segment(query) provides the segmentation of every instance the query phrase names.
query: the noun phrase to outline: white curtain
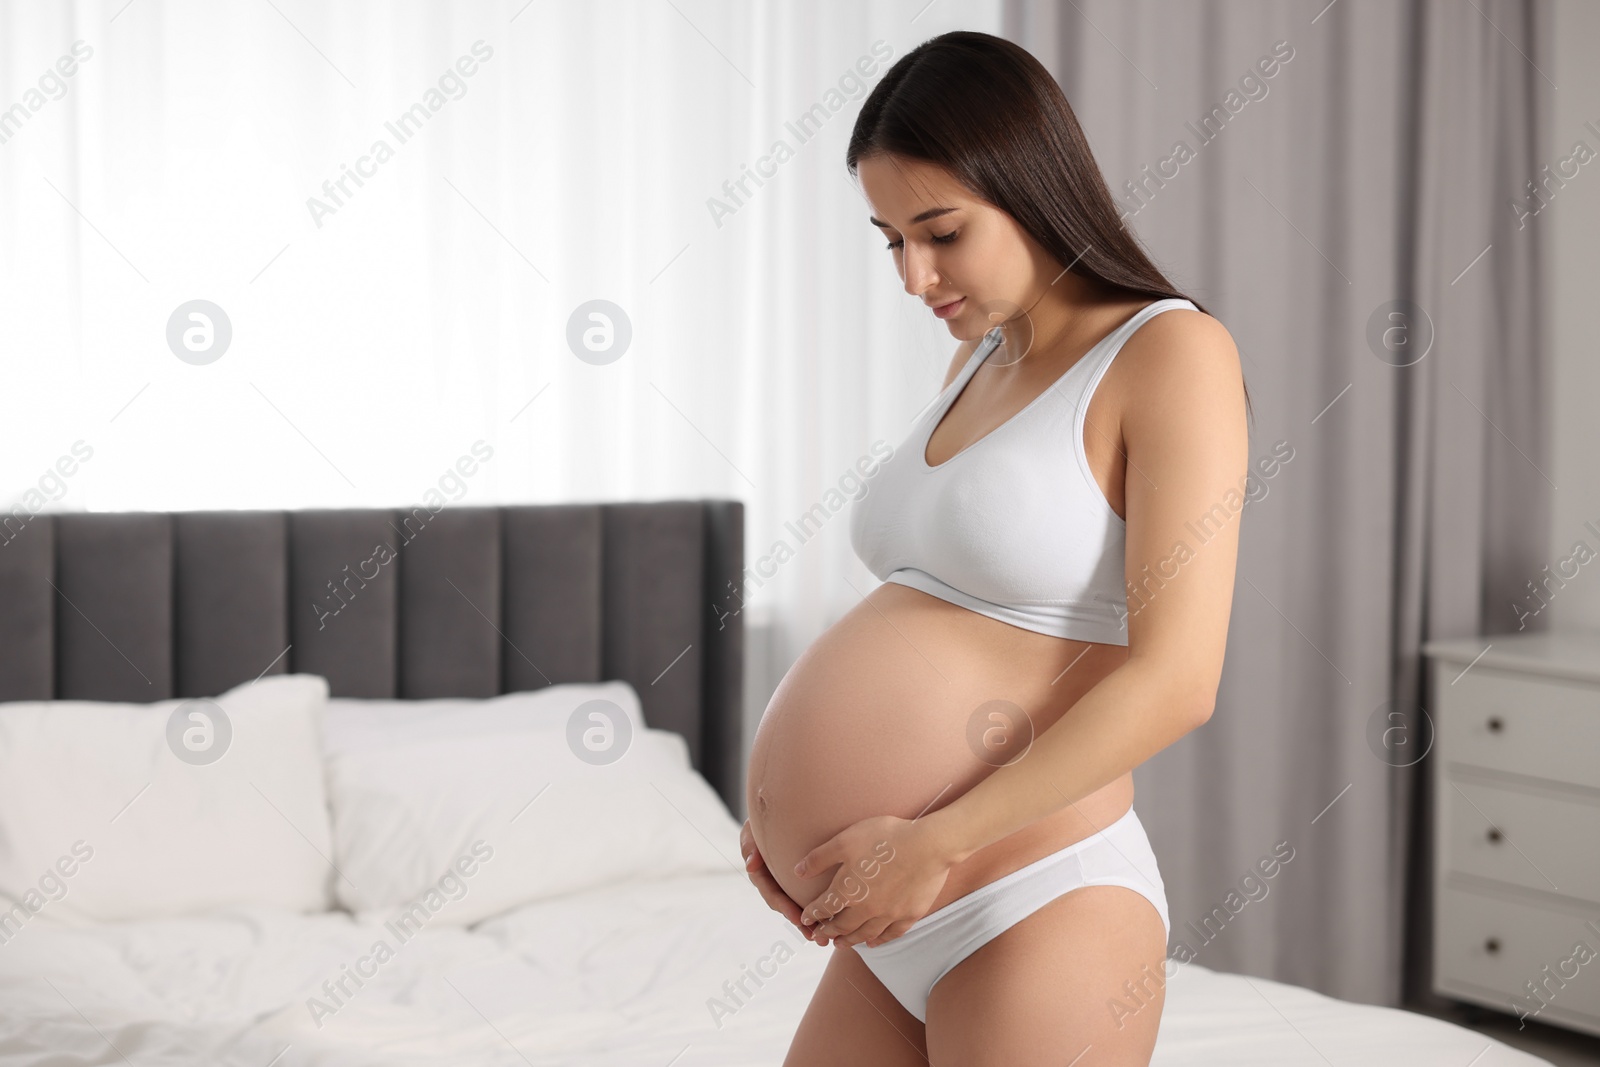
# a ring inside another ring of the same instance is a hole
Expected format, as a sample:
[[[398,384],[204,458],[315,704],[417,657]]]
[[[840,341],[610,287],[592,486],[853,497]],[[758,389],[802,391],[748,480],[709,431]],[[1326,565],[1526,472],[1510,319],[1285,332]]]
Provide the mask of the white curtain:
[[[911,416],[935,393],[954,342],[902,289],[842,155],[862,98],[892,62],[925,38],[955,27],[997,31],[999,2],[752,3],[700,0],[319,4],[308,1],[39,3],[0,4],[0,312],[6,416],[0,423],[0,496],[9,511],[385,506],[418,503],[431,489],[460,504],[729,497],[747,501],[747,561],[774,558],[746,583],[753,717],[793,655],[875,583],[852,555],[841,497],[875,440],[897,445]],[[480,440],[494,455],[467,477],[448,472]],[[613,342],[602,355],[568,344],[572,332]],[[807,512],[831,516],[814,533],[798,523]]]

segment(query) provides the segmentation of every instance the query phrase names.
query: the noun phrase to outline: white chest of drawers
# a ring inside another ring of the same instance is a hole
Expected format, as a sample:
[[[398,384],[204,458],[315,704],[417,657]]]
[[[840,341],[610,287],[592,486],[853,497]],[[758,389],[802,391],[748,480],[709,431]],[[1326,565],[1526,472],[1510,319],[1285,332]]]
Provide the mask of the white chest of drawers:
[[[1600,1035],[1600,632],[1572,631],[1428,642],[1422,650],[1430,659],[1430,713],[1436,732],[1433,752],[1434,902],[1433,988],[1436,993],[1549,1024]]]

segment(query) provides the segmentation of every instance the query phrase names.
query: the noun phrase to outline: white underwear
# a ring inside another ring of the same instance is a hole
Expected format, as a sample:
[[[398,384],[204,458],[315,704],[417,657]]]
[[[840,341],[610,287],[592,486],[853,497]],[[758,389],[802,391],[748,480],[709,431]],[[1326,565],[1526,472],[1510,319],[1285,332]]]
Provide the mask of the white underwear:
[[[1099,832],[980,887],[921,918],[899,937],[876,946],[851,945],[879,980],[913,1016],[926,1023],[927,1002],[933,986],[964,959],[998,935],[1057,898],[1079,887],[1099,885],[1120,885],[1140,893],[1155,906],[1169,937],[1170,927],[1165,892],[1158,865],[1141,822],[1132,809]]]

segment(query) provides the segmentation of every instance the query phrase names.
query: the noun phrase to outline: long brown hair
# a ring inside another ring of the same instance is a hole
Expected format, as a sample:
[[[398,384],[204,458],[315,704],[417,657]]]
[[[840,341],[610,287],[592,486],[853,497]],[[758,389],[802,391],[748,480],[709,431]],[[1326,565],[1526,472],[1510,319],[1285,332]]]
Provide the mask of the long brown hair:
[[[1005,38],[974,31],[951,31],[924,41],[896,62],[867,96],[855,123],[845,155],[852,178],[862,158],[880,154],[927,161],[944,167],[978,196],[1011,215],[1054,258],[1076,274],[1152,299],[1183,298],[1207,314],[1205,307],[1177,289],[1148,256],[1135,236],[1125,228],[1079,123],[1062,90],[1046,68],[1029,52]]]

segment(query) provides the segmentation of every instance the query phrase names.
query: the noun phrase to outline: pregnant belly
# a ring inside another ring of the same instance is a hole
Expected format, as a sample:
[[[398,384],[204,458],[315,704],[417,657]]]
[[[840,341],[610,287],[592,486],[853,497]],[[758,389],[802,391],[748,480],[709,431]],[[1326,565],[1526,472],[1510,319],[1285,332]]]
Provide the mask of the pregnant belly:
[[[775,691],[754,737],[746,786],[746,804],[755,841],[778,882],[802,906],[826,889],[834,871],[802,879],[793,874],[793,865],[814,847],[858,820],[885,814],[910,819],[946,806],[993,772],[1061,717],[1074,701],[1126,658],[1127,648],[1063,640],[1017,628],[896,583],[885,583],[820,636],[798,659]],[[1134,800],[1131,772],[1085,798],[978,851],[952,869],[933,909],[1094,832],[1125,812]]]

